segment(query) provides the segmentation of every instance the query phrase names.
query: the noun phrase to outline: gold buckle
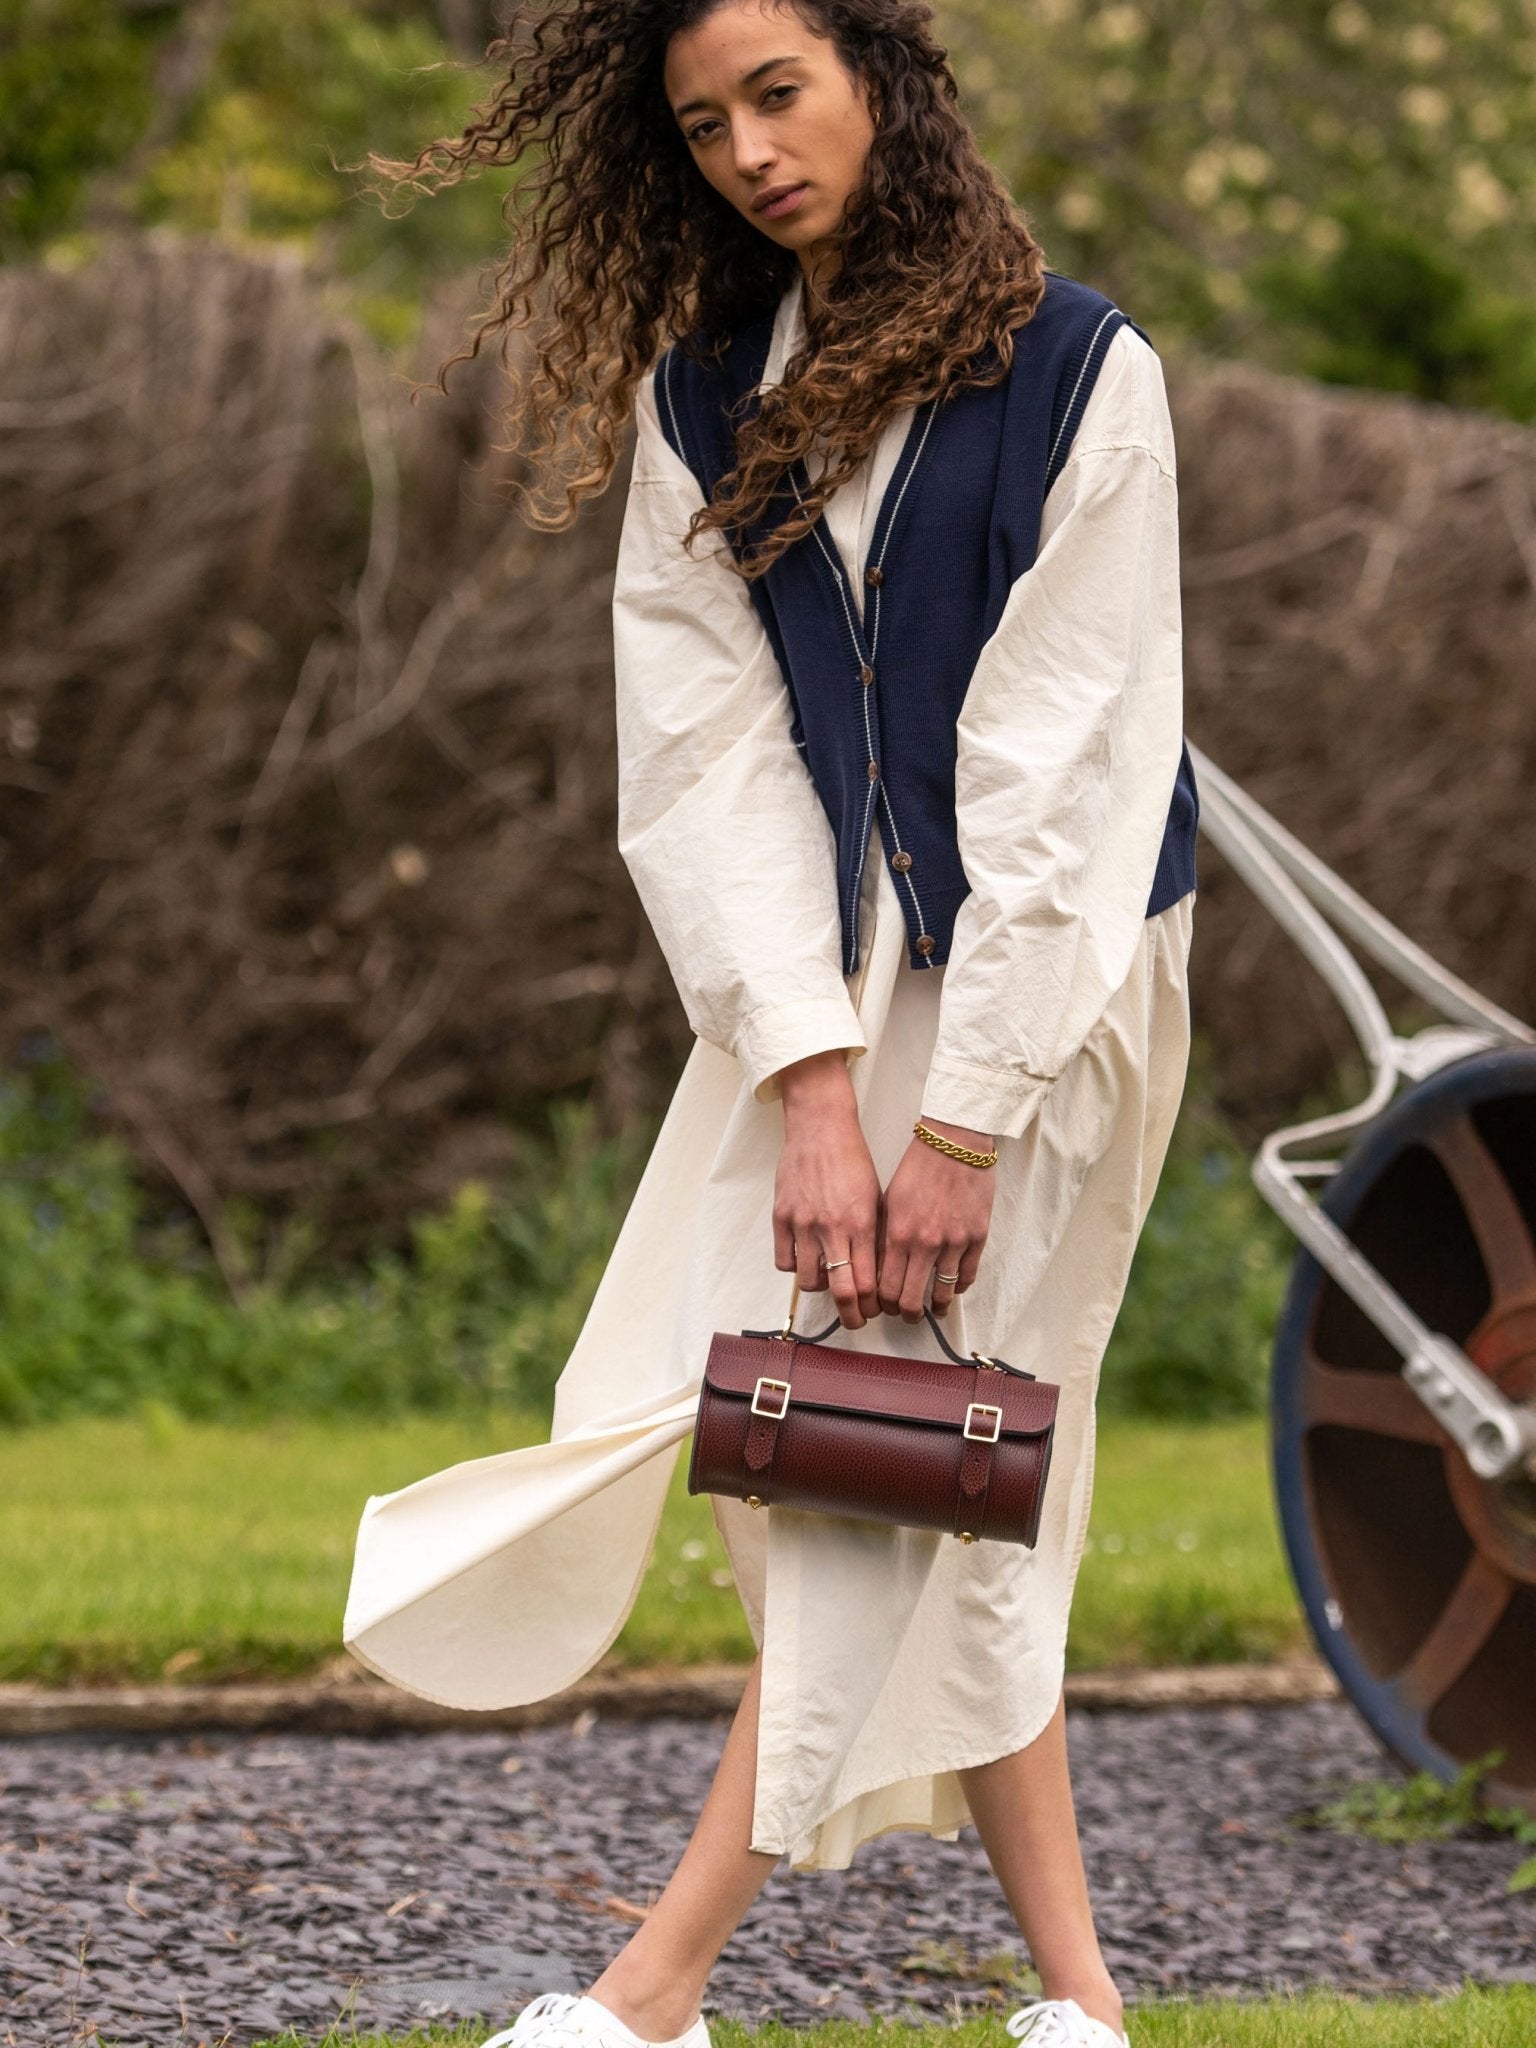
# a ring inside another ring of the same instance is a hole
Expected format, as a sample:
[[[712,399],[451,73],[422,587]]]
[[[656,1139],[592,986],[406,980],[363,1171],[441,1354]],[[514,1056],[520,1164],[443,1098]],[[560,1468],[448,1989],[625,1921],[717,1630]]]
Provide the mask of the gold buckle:
[[[757,1380],[751,1402],[751,1413],[777,1421],[782,1420],[789,1404],[790,1381],[760,1375]],[[777,1389],[782,1396],[780,1409],[775,1413],[759,1405],[765,1388]]]
[[[1001,1408],[992,1404],[973,1401],[968,1404],[963,1432],[966,1439],[994,1443],[999,1440],[1001,1424]],[[972,1426],[977,1415],[986,1415],[992,1419],[991,1435],[984,1434],[982,1430]]]

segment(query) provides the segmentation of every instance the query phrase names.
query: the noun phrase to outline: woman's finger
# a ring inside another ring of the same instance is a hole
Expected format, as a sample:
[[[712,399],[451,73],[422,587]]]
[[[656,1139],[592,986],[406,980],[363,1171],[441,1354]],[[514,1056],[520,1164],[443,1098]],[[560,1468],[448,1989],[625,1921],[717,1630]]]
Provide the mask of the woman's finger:
[[[908,1257],[904,1247],[887,1239],[880,1264],[877,1291],[880,1308],[887,1314],[900,1313],[900,1299],[907,1275]]]
[[[796,1265],[794,1234],[788,1222],[775,1218],[773,1224],[774,1262],[777,1270],[787,1273],[794,1272]]]
[[[797,1238],[796,1245],[795,1268],[803,1292],[824,1291],[828,1283],[819,1239],[813,1231]]]
[[[853,1250],[849,1247],[829,1257],[825,1271],[826,1283],[830,1288],[840,1319],[846,1327],[861,1327],[864,1319],[859,1307]]]
[[[930,1302],[935,1314],[942,1318],[952,1302],[964,1270],[964,1259],[969,1247],[949,1243],[943,1246],[934,1262],[932,1288]]]
[[[855,1234],[852,1243],[852,1266],[848,1269],[859,1314],[859,1322],[852,1322],[845,1314],[844,1321],[851,1327],[859,1327],[880,1312],[877,1288],[878,1262],[878,1235],[874,1226],[867,1231]]]
[[[954,1291],[958,1294],[966,1291],[975,1283],[986,1240],[972,1240],[958,1264],[959,1279]],[[957,1271],[956,1267],[947,1263],[941,1269],[947,1272]]]
[[[899,1294],[898,1307],[903,1319],[912,1323],[921,1322],[933,1266],[933,1254],[925,1250],[914,1248],[908,1257]]]

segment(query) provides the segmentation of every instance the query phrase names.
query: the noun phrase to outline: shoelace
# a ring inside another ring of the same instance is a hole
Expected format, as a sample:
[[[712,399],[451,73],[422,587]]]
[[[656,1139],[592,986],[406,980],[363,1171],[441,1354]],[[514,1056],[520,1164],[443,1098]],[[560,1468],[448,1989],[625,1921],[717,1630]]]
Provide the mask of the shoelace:
[[[482,2048],[521,2048],[533,2029],[529,2023],[538,2022],[537,2030],[542,2048],[572,2048],[587,2038],[588,2029],[584,2019],[573,2019],[571,2015],[579,2002],[579,1994],[551,1992],[538,1995],[525,2006],[512,2026],[497,2033],[481,2044]]]
[[[1039,1999],[1031,2001],[1010,2016],[1005,2023],[1007,2032],[1017,2040],[1028,2044],[1028,2048],[1079,2048],[1083,2037],[1071,2027],[1063,2015],[1062,2002],[1057,2000]]]

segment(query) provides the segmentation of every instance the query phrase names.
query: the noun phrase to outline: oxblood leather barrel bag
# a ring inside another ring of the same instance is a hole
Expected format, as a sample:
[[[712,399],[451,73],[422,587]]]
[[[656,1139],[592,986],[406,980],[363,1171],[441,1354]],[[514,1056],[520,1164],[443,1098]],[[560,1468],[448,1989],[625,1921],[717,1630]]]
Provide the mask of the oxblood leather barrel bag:
[[[846,1349],[822,1341],[841,1325],[839,1317],[813,1337],[792,1330],[799,1288],[782,1330],[714,1334],[705,1366],[688,1475],[689,1492],[729,1495],[756,1507],[779,1505],[888,1523],[945,1530],[967,1543],[982,1538],[1035,1544],[1052,1449],[1060,1386],[976,1351],[965,1360],[948,1344],[931,1309],[923,1311],[945,1358],[933,1360]]]

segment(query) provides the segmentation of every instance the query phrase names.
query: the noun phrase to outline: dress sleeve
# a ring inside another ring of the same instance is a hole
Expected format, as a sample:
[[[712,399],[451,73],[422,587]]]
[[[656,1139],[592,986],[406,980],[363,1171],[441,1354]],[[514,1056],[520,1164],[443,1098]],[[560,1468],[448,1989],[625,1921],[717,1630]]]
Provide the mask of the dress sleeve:
[[[780,1068],[831,1048],[857,1055],[868,1045],[843,975],[832,830],[791,730],[792,708],[783,672],[745,583],[719,555],[726,545],[720,534],[701,534],[690,556],[680,543],[702,495],[695,477],[665,439],[656,410],[653,370],[637,394],[635,457],[617,557],[613,611],[619,779],[618,842],[695,1034],[736,1057],[757,1101],[777,1099]]]
[[[1155,351],[1127,324],[1110,344],[1068,458],[1045,500],[1037,561],[1014,585],[997,628],[978,658],[958,722],[956,798],[959,851],[970,889],[957,914],[922,1113],[1001,1137],[1021,1134],[1129,971],[1144,922],[1184,738],[1175,448],[1161,367]]]

